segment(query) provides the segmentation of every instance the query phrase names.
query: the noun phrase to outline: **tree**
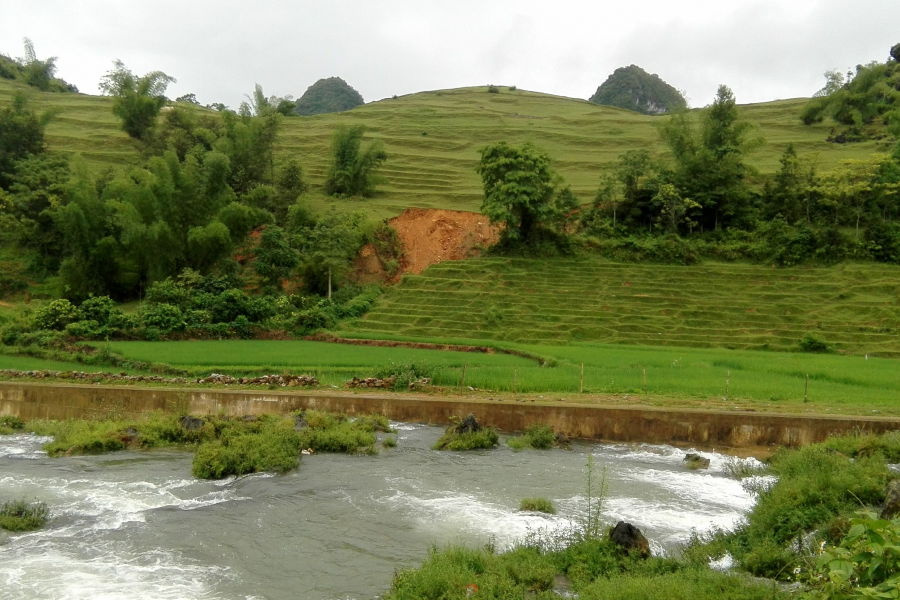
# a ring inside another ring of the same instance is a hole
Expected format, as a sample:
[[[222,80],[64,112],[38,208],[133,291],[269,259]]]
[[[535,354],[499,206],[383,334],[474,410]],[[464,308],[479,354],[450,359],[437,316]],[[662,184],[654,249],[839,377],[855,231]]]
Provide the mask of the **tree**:
[[[814,98],[826,97],[836,92],[844,86],[845,82],[844,74],[836,69],[832,69],[824,73],[824,75],[826,82],[825,86],[813,95]]]
[[[22,68],[22,75],[25,82],[29,85],[43,91],[50,91],[56,72],[56,64],[57,57],[50,57],[44,60],[39,60],[36,55],[32,41],[28,38],[24,38],[25,58],[20,61]]]
[[[569,194],[556,194],[561,178],[552,170],[550,156],[527,143],[518,149],[504,142],[499,142],[480,149],[481,159],[476,169],[482,179],[484,196],[481,213],[488,217],[492,223],[505,225],[502,235],[507,239],[530,243],[539,229],[548,227],[559,220],[560,215],[570,209],[573,204]]]
[[[177,81],[161,71],[153,71],[140,77],[132,73],[120,60],[115,60],[113,69],[104,76],[99,86],[103,93],[115,97],[113,113],[121,119],[123,130],[135,139],[145,139],[155,126],[157,117],[167,100],[164,94],[168,85]]]
[[[282,280],[288,279],[292,271],[299,264],[299,253],[291,247],[283,229],[276,226],[266,226],[260,236],[259,243],[254,252],[254,269],[263,281],[267,289],[272,290],[281,289]]]
[[[884,155],[874,155],[869,160],[848,159],[841,162],[838,167],[822,176],[819,189],[823,197],[820,202],[832,209],[836,225],[844,215],[855,221],[856,238],[859,239],[859,227],[861,219],[871,204],[873,196],[874,180],[882,161],[889,159]]]
[[[774,218],[778,214],[782,215],[787,222],[793,224],[803,220],[811,224],[811,196],[810,185],[814,175],[813,167],[800,159],[797,154],[794,146],[791,142],[782,155],[780,161],[781,167],[772,179],[767,181],[763,193],[762,217],[766,219]]]
[[[308,290],[315,292],[327,292],[327,298],[331,298],[334,282],[343,278],[351,261],[357,254],[364,242],[362,227],[366,220],[366,214],[360,211],[348,214],[342,213],[333,210],[317,221],[314,226],[302,230],[297,236],[303,259],[303,270],[304,282]]]
[[[266,97],[261,86],[258,82],[255,86],[253,94],[247,96],[248,101],[241,104],[239,112],[242,116],[263,116],[276,112],[285,116],[295,116],[294,110],[297,104],[293,102],[293,96],[289,95],[282,97],[274,96]]]
[[[42,153],[46,150],[44,132],[53,115],[52,111],[39,114],[30,108],[27,96],[24,92],[17,92],[13,97],[12,104],[0,111],[0,189],[8,189],[16,167],[17,162],[29,156],[34,156]]]
[[[230,164],[229,184],[238,195],[246,194],[253,188],[261,183],[269,183],[274,177],[274,144],[281,126],[282,116],[271,111],[259,117],[240,116],[230,112],[222,112],[222,127],[217,140],[212,144],[213,148],[227,156]]]
[[[339,126],[333,135],[331,148],[332,162],[326,175],[325,190],[327,194],[339,196],[370,196],[374,191],[375,185],[382,181],[375,173],[386,160],[387,156],[380,141],[373,142],[363,149],[361,145],[365,130],[362,125],[354,126]]]
[[[700,208],[700,205],[690,199],[681,197],[673,184],[661,184],[653,198],[653,203],[659,208],[660,219],[666,226],[667,230],[671,233],[678,233],[680,225],[686,225],[691,229],[697,224],[691,218],[690,212]]]
[[[711,229],[740,222],[745,216],[748,209],[748,190],[744,180],[748,170],[742,159],[744,154],[763,142],[761,138],[751,139],[748,135],[752,125],[739,119],[735,98],[728,86],[720,85],[713,103],[701,112],[698,125],[685,113],[675,116],[659,130],[661,135],[673,154],[676,164],[673,182],[681,195],[691,198],[701,206],[699,221],[704,227]]]

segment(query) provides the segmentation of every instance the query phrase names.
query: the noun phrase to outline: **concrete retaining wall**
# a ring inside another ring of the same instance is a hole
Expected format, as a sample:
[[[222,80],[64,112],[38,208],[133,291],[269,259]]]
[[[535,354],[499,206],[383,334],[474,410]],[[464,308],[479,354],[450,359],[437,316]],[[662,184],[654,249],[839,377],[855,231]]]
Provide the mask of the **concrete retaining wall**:
[[[118,386],[0,382],[0,414],[14,415],[24,419],[59,419],[127,416],[155,410],[186,411],[195,414],[221,414],[234,415],[282,413],[309,408],[353,414],[382,413],[394,420],[442,425],[449,423],[451,418],[473,413],[481,423],[494,426],[503,431],[520,431],[534,422],[546,423],[572,437],[606,441],[658,443],[752,450],[781,445],[794,446],[820,441],[835,433],[862,431],[878,433],[900,429],[900,419],[855,417],[808,417],[800,415],[680,409],[630,408],[577,405],[458,400],[423,397],[363,395],[309,391],[267,391],[149,388]]]

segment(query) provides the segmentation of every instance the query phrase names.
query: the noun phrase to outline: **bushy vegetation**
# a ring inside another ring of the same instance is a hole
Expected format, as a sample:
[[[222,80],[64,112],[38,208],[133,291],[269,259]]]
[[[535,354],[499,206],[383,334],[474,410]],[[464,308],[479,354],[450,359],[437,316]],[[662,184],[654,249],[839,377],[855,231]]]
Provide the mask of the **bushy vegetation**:
[[[701,561],[729,552],[742,568],[755,575],[779,579],[792,579],[803,567],[804,557],[827,545],[838,545],[850,529],[850,521],[860,508],[881,506],[888,482],[899,476],[887,466],[886,455],[896,460],[900,446],[894,433],[886,436],[854,435],[831,438],[827,443],[814,444],[795,450],[781,450],[771,459],[769,467],[778,480],[749,478],[744,484],[757,495],[757,502],[743,523],[733,532],[717,532],[696,540],[686,551],[688,559]],[[844,454],[834,448],[841,448],[849,453]]]
[[[72,303],[39,309],[54,312],[54,318],[40,319],[30,331],[63,331],[72,338],[133,337],[151,339],[183,334],[204,337],[249,337],[274,329],[298,335],[330,326],[342,318],[362,316],[376,295],[350,287],[340,299],[332,300],[333,292],[347,286],[354,256],[365,243],[387,236],[389,226],[369,221],[363,212],[315,215],[304,200],[309,188],[295,159],[274,163],[274,147],[284,119],[274,98],[267,98],[259,85],[246,109],[213,113],[197,108],[190,98],[160,111],[167,102],[164,89],[175,79],[159,71],[137,76],[118,61],[100,85],[113,98],[112,109],[144,155],[129,166],[92,172],[81,160],[46,151],[45,132],[54,114],[36,112],[25,96],[17,94],[11,106],[0,109],[0,244],[18,259],[0,278],[0,291],[26,291],[34,280],[56,279],[59,288],[44,294]],[[147,300],[136,317],[109,310],[97,319],[78,314],[79,305],[97,298],[116,301]],[[384,152],[364,152],[343,170],[355,193],[376,182],[370,172]],[[5,343],[30,330],[20,321]]]
[[[18,532],[35,530],[44,527],[49,517],[49,509],[46,503],[40,502],[29,503],[23,500],[9,501],[0,504],[0,530]]]
[[[147,450],[156,448],[171,447],[195,452],[191,471],[197,478],[216,479],[264,471],[282,473],[296,467],[304,449],[314,452],[375,453],[376,431],[391,431],[388,420],[379,414],[351,419],[344,415],[310,410],[285,416],[265,415],[258,417],[229,418],[220,416],[203,418],[158,412],[131,419],[115,414],[104,420],[31,421],[27,425],[29,431],[55,438],[43,447],[49,456],[66,456],[103,453],[131,449]]]
[[[295,112],[302,116],[310,116],[320,114],[340,112],[350,110],[365,103],[363,97],[353,88],[338,76],[319,80],[309,87],[296,103]]]
[[[657,75],[648,73],[638,66],[632,65],[616,69],[588,101],[598,104],[618,107],[650,115],[673,113],[686,108],[687,104],[681,92],[664,81]]]
[[[434,445],[432,449],[439,450],[462,451],[469,450],[489,449],[499,445],[499,436],[495,428],[491,427],[482,427],[475,430],[467,430],[461,431],[457,425],[452,425],[441,437]]]
[[[374,193],[376,185],[385,180],[377,175],[378,168],[388,159],[381,142],[375,141],[364,148],[360,147],[366,129],[360,125],[353,126],[341,126],[334,133],[331,146],[332,162],[325,179],[325,192],[331,195],[348,197],[359,196],[368,196]]]
[[[630,556],[605,538],[562,542],[562,549],[548,550],[536,544],[523,543],[505,552],[498,552],[491,546],[479,549],[460,547],[433,550],[420,568],[397,573],[385,600],[460,600],[474,595],[492,598],[509,598],[530,597],[547,600],[561,597],[555,590],[557,576],[566,576],[572,591],[585,600],[656,600],[660,598],[688,600],[770,600],[783,597],[771,584],[750,581],[743,577],[691,566],[670,558],[652,558],[644,560]]]
[[[519,511],[526,511],[539,512],[547,514],[556,514],[557,511],[555,506],[551,500],[544,498],[524,498],[520,504]]]
[[[890,598],[900,595],[900,578],[896,575],[900,569],[900,519],[886,520],[870,511],[861,511],[849,523],[849,530],[839,543],[831,547],[822,546],[814,560],[806,561],[811,563],[807,569],[801,568],[797,578],[809,586],[810,592],[807,597],[811,599]]]
[[[547,449],[551,448],[557,444],[557,438],[551,426],[540,423],[535,423],[528,426],[522,435],[508,438],[507,445],[512,448],[518,450],[527,448],[538,449]]]
[[[43,60],[38,59],[32,41],[24,37],[24,44],[25,56],[21,58],[14,58],[0,54],[0,78],[15,81],[19,81],[37,90],[45,92],[78,92],[77,87],[56,76],[57,69],[56,65],[57,57],[49,57]]]
[[[23,432],[25,424],[19,417],[8,415],[0,415],[0,435]]]

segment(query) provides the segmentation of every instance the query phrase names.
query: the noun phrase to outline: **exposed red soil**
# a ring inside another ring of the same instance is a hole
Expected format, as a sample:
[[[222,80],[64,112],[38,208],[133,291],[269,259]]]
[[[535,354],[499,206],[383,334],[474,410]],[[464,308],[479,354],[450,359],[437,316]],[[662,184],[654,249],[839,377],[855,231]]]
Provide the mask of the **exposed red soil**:
[[[400,215],[390,220],[389,224],[397,231],[404,245],[404,257],[401,265],[403,273],[419,274],[430,265],[448,260],[458,260],[478,256],[481,250],[495,243],[499,238],[499,228],[490,225],[489,220],[479,213],[436,209],[410,208]]]

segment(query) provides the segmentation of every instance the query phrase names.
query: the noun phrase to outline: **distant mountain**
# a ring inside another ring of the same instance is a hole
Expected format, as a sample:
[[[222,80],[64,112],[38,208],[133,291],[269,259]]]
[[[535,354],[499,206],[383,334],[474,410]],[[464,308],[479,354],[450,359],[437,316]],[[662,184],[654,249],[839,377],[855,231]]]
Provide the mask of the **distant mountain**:
[[[296,103],[296,112],[300,115],[305,116],[346,111],[364,104],[364,99],[358,92],[338,76],[325,79],[321,79],[308,88]]]
[[[632,65],[627,67],[617,68],[588,101],[598,104],[618,107],[649,115],[655,115],[669,113],[686,107],[686,100],[678,90],[665,82],[657,75],[648,73],[638,66]]]

